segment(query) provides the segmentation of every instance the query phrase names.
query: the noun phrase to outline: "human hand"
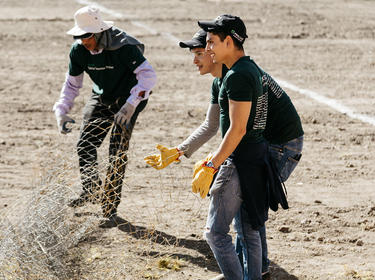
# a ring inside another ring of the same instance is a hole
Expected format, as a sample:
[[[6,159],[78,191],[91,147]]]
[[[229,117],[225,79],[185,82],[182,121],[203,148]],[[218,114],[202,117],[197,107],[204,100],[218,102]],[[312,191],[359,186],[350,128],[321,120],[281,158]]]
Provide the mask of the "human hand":
[[[64,115],[56,115],[57,124],[59,132],[62,134],[66,134],[70,132],[71,132],[72,129],[66,126],[69,123],[75,123],[75,121],[67,115],[63,114]]]
[[[212,166],[207,166],[208,161],[204,161],[200,169],[198,165],[202,161],[198,161],[196,165],[194,171],[195,172],[192,183],[192,191],[195,193],[199,193],[202,199],[206,197],[208,193],[215,174],[218,170]]]
[[[135,111],[136,107],[131,104],[127,102],[126,102],[114,116],[114,119],[115,123],[121,126],[126,125],[129,123],[130,123],[131,118],[133,115]]]
[[[170,164],[175,161],[179,162],[179,158],[180,154],[178,149],[176,148],[168,148],[159,144],[155,147],[160,151],[160,155],[154,155],[146,156],[144,159],[146,163],[158,170],[162,169],[166,167]]]
[[[194,178],[198,171],[200,171],[202,169],[205,162],[211,161],[211,160],[213,156],[211,153],[204,159],[200,160],[197,162],[196,162],[194,166],[193,177]],[[197,192],[193,190],[193,192],[194,192],[196,193]]]

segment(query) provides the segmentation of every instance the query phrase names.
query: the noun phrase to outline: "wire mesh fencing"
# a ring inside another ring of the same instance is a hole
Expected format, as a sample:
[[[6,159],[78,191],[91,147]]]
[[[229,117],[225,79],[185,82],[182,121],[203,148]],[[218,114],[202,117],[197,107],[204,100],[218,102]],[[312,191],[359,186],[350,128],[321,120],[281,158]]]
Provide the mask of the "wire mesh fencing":
[[[0,279],[187,279],[180,271],[190,263],[213,271],[217,270],[211,253],[201,234],[205,223],[207,203],[191,193],[189,184],[193,163],[169,167],[162,171],[157,171],[147,166],[143,161],[146,151],[138,144],[146,140],[136,135],[135,143],[129,142],[132,129],[121,130],[104,119],[81,126],[80,136],[76,130],[70,138],[58,138],[42,164],[43,173],[36,181],[34,191],[8,209],[0,219]]]
[[[71,279],[71,272],[69,271],[68,258],[69,254],[68,250],[74,246],[92,230],[93,224],[93,219],[88,219],[83,223],[79,224],[73,223],[71,221],[66,202],[69,195],[71,195],[71,191],[65,187],[64,183],[51,174],[48,174],[41,183],[41,187],[32,194],[24,207],[19,207],[24,209],[22,214],[10,219],[6,216],[2,216],[0,224],[0,279]],[[18,207],[14,207],[8,212],[13,212],[20,213]]]

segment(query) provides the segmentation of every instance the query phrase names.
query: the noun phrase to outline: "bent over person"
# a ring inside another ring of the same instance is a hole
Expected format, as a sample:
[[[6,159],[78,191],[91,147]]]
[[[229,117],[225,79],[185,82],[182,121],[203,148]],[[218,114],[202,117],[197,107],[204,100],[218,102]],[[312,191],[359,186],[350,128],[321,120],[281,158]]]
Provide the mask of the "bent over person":
[[[83,109],[83,120],[77,147],[82,187],[82,191],[79,197],[70,202],[70,207],[79,207],[88,202],[101,202],[104,217],[109,218],[115,217],[121,196],[121,192],[127,159],[127,152],[132,131],[139,113],[145,108],[152,88],[156,83],[156,75],[152,67],[143,55],[144,45],[123,31],[113,26],[113,22],[102,20],[98,8],[91,6],[87,6],[78,10],[74,15],[75,26],[67,32],[76,40],[71,47],[69,69],[58,100],[53,107],[56,117],[59,131],[63,134],[71,132],[66,123],[75,122],[68,115],[83,83],[84,72],[88,74],[93,83],[91,97]],[[103,187],[97,169],[97,150],[110,130],[109,159],[109,165]],[[99,195],[101,188],[103,193]]]

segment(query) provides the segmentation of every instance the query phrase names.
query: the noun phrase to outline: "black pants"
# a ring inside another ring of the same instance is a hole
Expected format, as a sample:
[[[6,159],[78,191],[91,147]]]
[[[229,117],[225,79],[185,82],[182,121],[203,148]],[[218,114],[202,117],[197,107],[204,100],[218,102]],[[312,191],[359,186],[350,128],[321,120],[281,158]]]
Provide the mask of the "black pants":
[[[109,149],[109,164],[103,187],[102,208],[105,216],[109,216],[116,214],[118,205],[120,204],[122,185],[127,161],[127,152],[132,131],[139,113],[146,107],[147,100],[141,102],[137,107],[135,112],[127,126],[122,127],[114,123],[114,117],[126,100],[119,100],[113,104],[107,105],[101,102],[100,96],[94,94],[85,106],[84,111],[83,122],[81,127],[80,136],[77,146],[77,153],[78,153],[82,187],[84,191],[94,194],[99,190],[102,184],[97,169],[97,150],[101,145],[109,131],[111,129]]]

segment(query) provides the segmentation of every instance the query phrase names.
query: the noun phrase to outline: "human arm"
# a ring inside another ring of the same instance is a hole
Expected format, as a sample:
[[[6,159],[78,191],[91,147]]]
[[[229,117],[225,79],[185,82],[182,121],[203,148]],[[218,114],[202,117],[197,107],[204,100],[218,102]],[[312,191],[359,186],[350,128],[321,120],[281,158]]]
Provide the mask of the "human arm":
[[[200,194],[201,198],[205,198],[208,192],[215,174],[218,170],[219,166],[231,155],[238,145],[243,137],[246,133],[246,128],[251,108],[251,102],[242,102],[231,100],[229,98],[229,108],[230,126],[225,135],[217,151],[215,152],[214,156],[210,155],[204,160],[199,161],[195,164],[192,185],[192,191]]]
[[[181,155],[184,155],[189,158],[194,152],[216,134],[219,126],[219,104],[210,104],[207,113],[205,121],[201,125],[182,143],[176,147],[172,148],[167,148],[158,144],[156,148],[160,150],[160,155],[151,155],[144,158],[147,164],[148,164],[156,169],[160,169],[164,168],[173,162],[178,160]]]
[[[210,139],[216,134],[219,127],[220,115],[220,109],[218,104],[210,104],[207,111],[206,117],[203,123],[185,140],[179,145],[176,147],[188,158],[197,150]]]
[[[66,78],[62,87],[58,101],[54,104],[53,109],[56,115],[65,115],[69,113],[72,108],[74,104],[74,100],[79,94],[79,89],[82,88],[84,74],[83,73],[77,76],[72,76],[68,73],[67,72],[66,77]]]
[[[70,130],[66,126],[67,123],[70,122],[74,123],[74,120],[67,116],[74,104],[74,100],[79,94],[79,89],[82,88],[83,80],[83,73],[77,76],[71,76],[67,72],[65,81],[62,87],[58,101],[54,104],[53,109],[57,122],[59,132],[63,134],[70,132]]]
[[[119,112],[115,116],[115,122],[121,125],[125,124],[130,121],[131,118],[134,113],[136,108],[141,101],[148,98],[152,89],[155,85],[157,80],[155,71],[154,70],[147,60],[144,60],[133,72],[136,76],[138,83],[131,89],[130,94],[125,104],[120,108]]]
[[[216,151],[211,159],[207,159],[195,166],[192,184],[192,190],[200,193],[201,197],[204,198],[208,192],[215,174],[220,166],[236,149],[247,132],[247,128],[250,116],[251,108],[253,101],[253,90],[252,81],[241,74],[231,73],[223,80],[223,84],[220,90],[220,100],[222,100],[223,119],[222,128],[224,135],[219,147]]]
[[[157,79],[156,74],[150,63],[146,60],[134,70],[133,73],[136,74],[136,78],[138,82],[130,91],[130,95],[127,101],[136,107],[139,103],[139,102],[148,98],[152,89],[156,85]]]
[[[230,125],[218,149],[211,160],[215,168],[218,168],[234,151],[240,142],[243,137],[246,133],[246,129],[250,113],[252,102],[246,101],[236,101],[229,99],[229,109]]]

